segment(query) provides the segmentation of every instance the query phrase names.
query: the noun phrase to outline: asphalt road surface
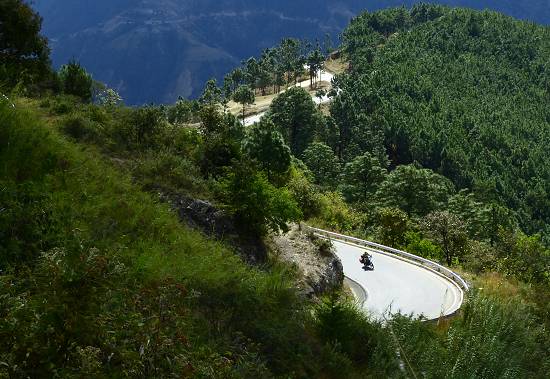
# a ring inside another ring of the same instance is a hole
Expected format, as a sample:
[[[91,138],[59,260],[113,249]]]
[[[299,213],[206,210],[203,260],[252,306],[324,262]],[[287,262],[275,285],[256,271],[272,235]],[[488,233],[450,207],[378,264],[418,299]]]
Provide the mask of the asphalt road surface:
[[[463,297],[462,291],[455,283],[431,270],[402,259],[369,250],[374,264],[374,271],[364,271],[359,260],[361,256],[367,249],[359,246],[332,240],[337,255],[341,259],[346,277],[352,280],[355,285],[352,289],[362,307],[373,317],[379,319],[388,318],[397,313],[416,316],[423,316],[428,319],[435,319],[441,316],[450,315],[460,308]],[[357,284],[363,288],[364,292],[357,288]],[[366,294],[366,299],[361,298]]]

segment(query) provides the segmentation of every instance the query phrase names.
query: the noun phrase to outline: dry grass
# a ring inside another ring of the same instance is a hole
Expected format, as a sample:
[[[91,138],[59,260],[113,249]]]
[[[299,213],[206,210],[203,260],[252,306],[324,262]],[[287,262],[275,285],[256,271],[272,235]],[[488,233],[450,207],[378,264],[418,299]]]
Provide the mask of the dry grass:
[[[338,58],[336,59],[330,59],[325,62],[325,66],[327,70],[335,74],[340,74],[346,72],[349,68],[349,63],[342,58]]]
[[[491,272],[489,273],[485,273],[476,278],[475,282],[475,286],[480,290],[487,295],[505,299],[522,298],[522,289],[520,283],[510,278],[507,278],[499,273]]]

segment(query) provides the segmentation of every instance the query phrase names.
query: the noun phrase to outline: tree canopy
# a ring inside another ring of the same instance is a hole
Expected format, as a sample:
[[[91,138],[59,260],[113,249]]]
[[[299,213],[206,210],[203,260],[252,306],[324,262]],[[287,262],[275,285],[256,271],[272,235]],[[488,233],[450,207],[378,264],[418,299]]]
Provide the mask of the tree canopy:
[[[80,98],[85,102],[91,102],[93,94],[92,92],[93,80],[90,74],[76,61],[72,60],[67,64],[61,67],[58,73],[62,88],[64,93],[76,96]]]
[[[51,72],[49,56],[50,52],[46,38],[40,34],[42,23],[42,19],[30,6],[25,0],[2,0],[0,4],[0,82],[5,80],[8,85],[15,85],[18,81],[22,80],[30,84],[43,79]]]
[[[317,132],[322,126],[324,121],[309,93],[301,87],[292,87],[277,97],[272,103],[269,112],[270,116],[285,138],[294,155],[300,157],[307,147],[315,138]]]
[[[282,136],[273,123],[269,118],[263,117],[260,122],[252,126],[249,130],[243,144],[244,150],[249,158],[259,163],[260,166],[267,174],[268,179],[271,180],[274,174],[283,174],[290,168],[291,162],[291,153]]]
[[[523,230],[529,233],[548,233],[550,221],[550,164],[546,161],[550,153],[550,80],[550,28],[514,20],[499,13],[421,4],[410,9],[400,8],[371,13],[367,12],[354,19],[343,35],[343,50],[350,63],[350,72],[337,78],[339,93],[331,108],[331,114],[340,131],[337,143],[339,155],[349,160],[365,151],[376,154],[372,142],[383,147],[394,167],[415,162],[449,178],[458,189],[471,189],[477,199],[486,203],[495,202],[514,211]]]

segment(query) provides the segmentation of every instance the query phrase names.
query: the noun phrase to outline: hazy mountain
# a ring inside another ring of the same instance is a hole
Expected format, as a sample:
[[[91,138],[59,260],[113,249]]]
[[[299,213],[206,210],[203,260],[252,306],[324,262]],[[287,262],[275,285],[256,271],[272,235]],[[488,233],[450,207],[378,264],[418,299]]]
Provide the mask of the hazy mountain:
[[[262,49],[273,45],[286,36],[316,38],[323,39],[326,32],[336,37],[352,16],[364,9],[372,9],[403,4],[410,5],[416,1],[371,0],[128,0],[37,0],[34,5],[44,18],[44,31],[51,41],[54,65],[59,66],[73,57],[82,62],[97,80],[105,82],[119,91],[129,104],[138,104],[148,102],[172,102],[179,96],[197,96],[206,80],[213,76],[218,78],[246,57],[259,54]],[[438,2],[482,8],[486,7],[502,11],[511,15],[544,23],[550,21],[550,0],[531,0],[525,3],[508,0],[451,0]]]

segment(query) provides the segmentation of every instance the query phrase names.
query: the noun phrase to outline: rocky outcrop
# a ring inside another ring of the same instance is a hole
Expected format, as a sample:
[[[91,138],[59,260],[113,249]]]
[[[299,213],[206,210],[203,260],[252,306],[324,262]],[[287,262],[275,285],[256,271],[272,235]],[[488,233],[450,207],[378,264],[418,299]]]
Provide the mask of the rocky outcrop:
[[[337,256],[333,252],[329,242],[302,233],[298,225],[293,225],[288,233],[271,236],[268,240],[269,249],[281,260],[295,265],[301,274],[298,285],[300,292],[309,297],[318,296],[341,287],[344,277],[342,264]],[[180,220],[191,227],[213,237],[224,240],[234,247],[244,261],[254,265],[263,264],[267,259],[267,249],[265,244],[260,238],[240,233],[232,216],[207,201],[195,199],[179,194],[164,192],[157,189],[161,201],[168,203],[178,215]]]
[[[246,262],[257,265],[265,262],[267,258],[267,251],[263,242],[260,238],[240,233],[232,216],[214,206],[210,202],[191,198],[183,195],[171,193],[159,192],[160,199],[164,202],[168,203],[171,207],[178,215],[181,221],[192,227],[218,239],[222,239],[232,245]]]
[[[270,242],[271,248],[281,260],[295,265],[302,274],[302,279],[299,285],[301,291],[309,297],[322,295],[327,292],[341,288],[344,278],[343,267],[341,261],[333,252],[331,244],[327,241],[318,239],[313,236],[308,236],[301,231],[298,225],[294,225],[287,234],[282,234],[272,237]]]

